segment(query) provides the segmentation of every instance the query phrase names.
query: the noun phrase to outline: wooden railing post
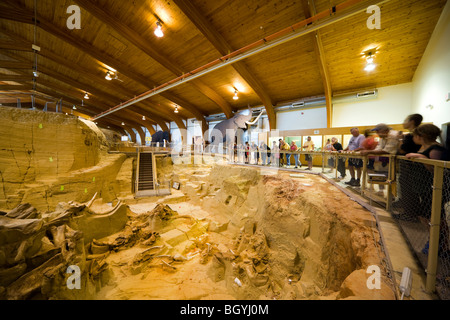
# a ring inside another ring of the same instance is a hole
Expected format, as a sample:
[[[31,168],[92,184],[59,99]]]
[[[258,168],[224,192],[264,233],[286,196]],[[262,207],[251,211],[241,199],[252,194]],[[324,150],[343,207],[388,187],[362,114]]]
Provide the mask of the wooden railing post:
[[[428,258],[427,270],[426,289],[427,292],[430,293],[435,291],[437,269],[438,257],[439,244],[440,228],[441,210],[442,202],[442,192],[444,168],[439,166],[434,166],[434,175],[433,188],[432,203],[430,223],[430,234]]]

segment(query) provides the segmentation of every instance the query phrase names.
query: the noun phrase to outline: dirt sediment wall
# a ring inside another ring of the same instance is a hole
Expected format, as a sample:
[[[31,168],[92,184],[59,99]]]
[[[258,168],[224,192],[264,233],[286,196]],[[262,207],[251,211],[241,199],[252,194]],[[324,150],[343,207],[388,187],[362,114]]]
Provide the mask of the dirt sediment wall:
[[[191,200],[196,197],[195,202],[201,204],[203,209],[210,212],[213,219],[226,226],[225,234],[235,239],[235,246],[230,250],[237,256],[230,260],[219,258],[214,267],[228,279],[227,285],[234,293],[238,299],[259,299],[263,298],[302,299],[396,299],[383,265],[384,256],[379,247],[380,238],[373,215],[319,176],[307,175],[303,178],[296,179],[283,172],[273,175],[262,175],[259,169],[231,166],[214,166],[207,183],[202,185],[197,193],[190,192]],[[383,274],[380,289],[369,289],[366,282],[370,274],[366,273],[367,268],[372,265],[379,266]],[[236,277],[245,289],[237,288],[234,282]],[[212,272],[213,276],[217,276],[217,272]]]
[[[96,192],[100,192],[107,202],[114,198],[121,190],[116,181],[116,176],[126,158],[124,155],[111,155],[107,153],[108,144],[104,135],[92,122],[79,119],[75,117],[62,114],[45,112],[34,110],[11,108],[0,108],[0,134],[5,138],[0,141],[0,209],[11,209],[22,203],[30,203],[38,209],[51,211],[59,202],[68,199],[83,202],[93,196]]]

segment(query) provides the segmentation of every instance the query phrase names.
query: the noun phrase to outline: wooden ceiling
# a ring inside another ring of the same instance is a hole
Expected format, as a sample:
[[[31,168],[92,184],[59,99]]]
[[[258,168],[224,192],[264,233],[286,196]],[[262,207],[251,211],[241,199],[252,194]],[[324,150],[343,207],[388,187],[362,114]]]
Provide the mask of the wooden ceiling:
[[[57,102],[62,102],[64,111],[92,117],[195,69],[324,11],[349,2],[345,0],[136,0],[130,1],[90,0],[1,0],[0,5],[0,104],[9,105],[19,91],[26,107],[31,103],[30,93],[35,93],[35,105],[53,111]],[[366,22],[371,14],[364,11],[274,47],[181,84],[171,89],[98,119],[101,125],[120,129],[122,121],[130,128],[146,127],[152,132],[156,123],[166,130],[168,122],[175,121],[179,127],[184,128],[183,119],[196,118],[206,126],[205,116],[224,112],[228,118],[236,111],[248,107],[265,106],[272,129],[277,127],[274,107],[284,102],[325,95],[331,125],[331,98],[333,94],[410,82],[447,0],[392,0],[387,1],[352,1],[361,5],[379,4],[381,11],[381,29],[368,29]],[[80,7],[81,29],[70,30],[65,23],[72,14],[66,12],[71,4]],[[377,47],[375,59],[377,67],[372,73],[364,71],[365,61],[362,52]],[[162,23],[164,37],[158,38],[153,34],[158,17]],[[108,70],[115,71],[118,78],[107,82],[104,76]],[[239,100],[233,100],[234,88],[239,90]],[[32,43],[40,47],[39,53],[31,49]],[[37,68],[39,77],[33,78],[33,68]],[[82,99],[87,91],[90,99]],[[173,112],[178,104],[180,113]]]

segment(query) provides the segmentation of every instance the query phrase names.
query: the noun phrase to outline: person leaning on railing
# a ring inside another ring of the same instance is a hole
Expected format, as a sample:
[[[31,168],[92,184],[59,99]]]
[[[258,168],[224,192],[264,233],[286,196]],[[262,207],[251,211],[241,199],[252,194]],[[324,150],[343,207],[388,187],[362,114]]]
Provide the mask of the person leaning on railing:
[[[413,131],[413,139],[415,143],[421,146],[417,153],[409,153],[405,155],[409,159],[427,159],[449,161],[450,153],[446,148],[437,141],[437,138],[441,136],[441,130],[436,126],[432,124],[422,124]],[[415,183],[416,189],[422,190],[421,201],[421,209],[418,214],[429,220],[431,212],[432,204],[433,185],[434,173],[433,166],[421,164],[422,172],[416,172],[415,176],[424,176],[427,178],[421,180],[420,184]],[[445,207],[446,203],[450,201],[450,193],[446,190],[442,192],[441,215],[441,220],[440,229],[441,235],[439,238],[439,255],[444,255],[450,259],[450,250],[448,242],[449,230],[446,220]],[[447,169],[444,174],[443,186],[450,186],[450,176]]]
[[[346,175],[345,160],[346,159],[342,157],[338,157],[337,170],[340,174],[339,179],[344,179]],[[338,142],[337,138],[333,137],[332,136],[331,143],[332,143],[331,150],[335,152],[342,152],[343,148],[341,144]]]
[[[398,179],[399,191],[400,189],[398,200],[392,203],[392,208],[402,208],[404,213],[400,217],[409,219],[411,217],[415,215],[415,210],[417,209],[419,201],[419,197],[417,196],[413,179],[413,174],[415,171],[415,167],[422,164],[401,160],[399,163],[399,172]],[[413,141],[413,136],[412,132],[419,126],[421,125],[423,118],[420,114],[411,114],[406,117],[403,124],[403,128],[411,132],[401,136],[401,144],[397,154],[404,155],[411,153],[417,153],[421,147]]]
[[[380,138],[378,143],[374,150],[361,150],[359,154],[364,155],[371,154],[376,155],[382,155],[389,154],[393,155],[397,154],[398,149],[399,145],[399,138],[398,131],[394,130],[385,124],[382,123],[377,125],[372,131],[376,132]],[[380,195],[384,196],[384,185],[380,184],[379,186],[379,191]]]
[[[363,164],[363,160],[358,158],[348,158],[348,166],[351,179],[348,181],[344,183],[351,186],[359,187],[360,185]],[[353,128],[350,130],[352,137],[350,138],[348,146],[343,150],[344,152],[348,151],[355,152],[362,150],[362,144],[365,139],[364,135],[360,134],[359,129],[357,128]],[[356,170],[356,176],[354,175]]]

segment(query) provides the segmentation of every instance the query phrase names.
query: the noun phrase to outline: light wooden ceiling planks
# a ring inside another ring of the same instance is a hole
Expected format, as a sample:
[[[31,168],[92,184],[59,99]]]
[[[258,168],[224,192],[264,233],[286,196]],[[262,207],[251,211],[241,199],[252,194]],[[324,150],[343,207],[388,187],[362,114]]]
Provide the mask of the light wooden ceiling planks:
[[[249,0],[190,0],[189,4],[195,9],[195,15],[189,13],[181,0],[141,0],[127,1],[91,0],[87,3],[100,8],[113,18],[109,22],[82,6],[88,0],[38,0],[5,0],[0,3],[0,55],[0,75],[15,75],[18,85],[28,85],[32,82],[22,80],[24,75],[30,75],[35,55],[26,46],[35,42],[33,16],[35,2],[38,17],[36,43],[43,49],[38,55],[38,70],[42,71],[42,76],[36,80],[39,88],[55,95],[65,94],[72,99],[81,99],[85,90],[93,97],[90,103],[95,104],[95,110],[106,110],[122,102],[173,79],[181,73],[188,72],[223,56],[225,51],[236,50],[301,21],[310,15],[305,10],[305,0]],[[155,117],[161,123],[190,118],[202,119],[206,115],[243,109],[249,106],[260,106],[268,101],[275,106],[281,102],[297,100],[325,94],[324,79],[320,63],[327,69],[329,84],[333,93],[337,93],[398,84],[411,81],[445,4],[446,0],[392,0],[381,5],[381,30],[369,30],[366,25],[369,14],[364,12],[321,29],[320,34],[323,55],[319,58],[313,36],[303,36],[243,60],[244,71],[231,65],[210,73],[194,81],[186,83],[129,108],[133,111]],[[67,30],[66,23],[68,16],[66,8],[79,2],[81,10],[81,30]],[[375,56],[376,70],[369,74],[363,70],[365,62],[361,52],[375,46],[379,48]],[[346,0],[313,0],[318,13]],[[162,20],[165,37],[157,38],[153,33],[158,16]],[[116,69],[120,80],[106,81],[104,77],[108,67]],[[232,88],[239,85],[239,100],[233,100]],[[116,115],[129,119],[133,113],[118,111]],[[221,46],[205,35],[205,30],[212,33]],[[203,29],[192,17],[200,13]],[[176,115],[172,112],[175,104],[180,105],[180,113]],[[128,36],[123,27],[135,33],[132,37]],[[6,79],[0,84],[11,86]],[[151,47],[153,54],[145,49]]]

